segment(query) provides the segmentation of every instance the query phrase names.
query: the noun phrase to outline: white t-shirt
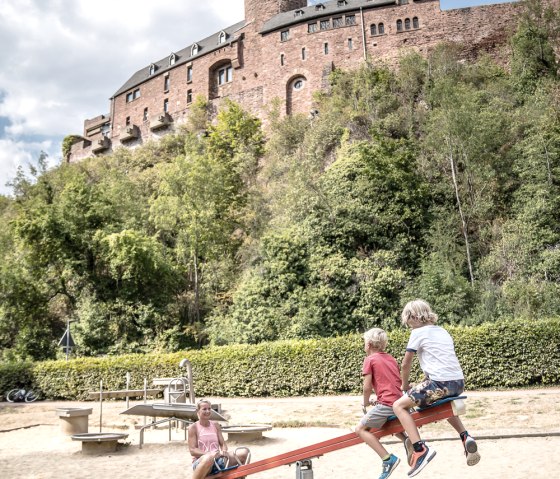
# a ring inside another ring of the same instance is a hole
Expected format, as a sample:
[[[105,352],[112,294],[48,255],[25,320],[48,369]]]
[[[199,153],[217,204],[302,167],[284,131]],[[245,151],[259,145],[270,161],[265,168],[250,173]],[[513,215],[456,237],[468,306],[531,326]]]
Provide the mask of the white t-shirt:
[[[453,340],[447,331],[440,326],[432,325],[426,325],[412,330],[406,349],[408,351],[417,353],[421,368],[426,375],[431,379],[437,381],[448,381],[464,379],[464,375],[455,352]]]

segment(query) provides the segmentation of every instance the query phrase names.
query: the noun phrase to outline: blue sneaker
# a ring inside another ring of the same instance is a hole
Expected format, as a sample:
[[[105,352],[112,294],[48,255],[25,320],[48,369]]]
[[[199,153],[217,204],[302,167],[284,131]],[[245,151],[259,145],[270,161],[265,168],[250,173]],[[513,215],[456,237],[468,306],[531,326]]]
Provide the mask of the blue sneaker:
[[[387,461],[383,461],[382,466],[382,472],[380,476],[379,475],[379,479],[387,479],[392,473],[400,463],[400,459],[394,455],[392,453]]]

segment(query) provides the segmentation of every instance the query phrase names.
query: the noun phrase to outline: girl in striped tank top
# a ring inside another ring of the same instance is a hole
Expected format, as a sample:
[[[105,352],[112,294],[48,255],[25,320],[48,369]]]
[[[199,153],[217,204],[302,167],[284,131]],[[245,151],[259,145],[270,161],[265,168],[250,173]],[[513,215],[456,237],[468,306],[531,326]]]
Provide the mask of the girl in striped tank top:
[[[228,456],[230,465],[238,464],[238,460],[233,453],[228,452],[228,448],[222,434],[221,427],[218,422],[209,421],[212,413],[211,404],[208,400],[202,400],[197,403],[197,415],[199,420],[188,427],[188,439],[189,451],[192,457],[193,479],[200,479],[212,474],[216,474],[222,469],[226,467],[227,460],[224,456]],[[249,451],[245,449],[238,454],[240,460],[245,463]],[[216,459],[218,466],[214,463]]]

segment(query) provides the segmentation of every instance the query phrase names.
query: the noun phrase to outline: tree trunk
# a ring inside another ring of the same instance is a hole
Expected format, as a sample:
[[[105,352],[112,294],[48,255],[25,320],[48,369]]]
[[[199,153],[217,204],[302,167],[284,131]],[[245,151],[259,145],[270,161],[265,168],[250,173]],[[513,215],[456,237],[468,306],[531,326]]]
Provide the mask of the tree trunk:
[[[467,260],[471,285],[474,285],[474,278],[471,259],[470,250],[470,246],[467,229],[467,224],[462,208],[456,174],[456,168],[452,150],[448,141],[449,153],[449,159],[451,167],[452,177],[456,198],[457,203],[462,225],[462,229],[466,247]]]

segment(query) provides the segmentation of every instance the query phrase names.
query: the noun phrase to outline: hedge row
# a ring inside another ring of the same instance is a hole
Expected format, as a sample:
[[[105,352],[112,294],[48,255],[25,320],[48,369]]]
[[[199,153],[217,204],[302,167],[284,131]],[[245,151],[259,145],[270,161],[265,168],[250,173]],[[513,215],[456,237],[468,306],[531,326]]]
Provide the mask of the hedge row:
[[[179,362],[186,357],[192,362],[196,396],[278,396],[297,396],[351,393],[358,393],[361,389],[361,366],[364,356],[362,339],[359,334],[333,338],[228,346],[166,354],[129,355],[99,358],[85,358],[68,361],[49,361],[37,363],[0,364],[0,390],[3,394],[15,386],[31,386],[41,391],[46,399],[86,399],[88,391],[99,390],[99,381],[103,380],[104,389],[124,389],[126,373],[131,372],[131,389],[142,389],[145,377],[150,385],[152,377],[180,377]],[[560,384],[560,318],[530,322],[517,320],[473,327],[446,327],[454,338],[457,352],[465,373],[467,389],[504,388],[555,385]],[[403,330],[391,332],[388,352],[401,360],[409,333]],[[416,369],[412,372],[418,377],[420,372]]]

